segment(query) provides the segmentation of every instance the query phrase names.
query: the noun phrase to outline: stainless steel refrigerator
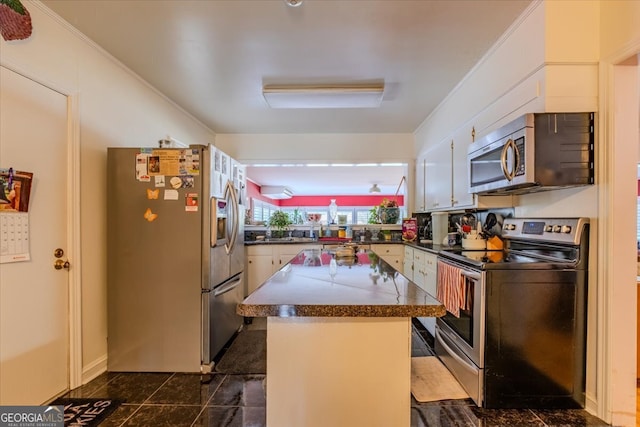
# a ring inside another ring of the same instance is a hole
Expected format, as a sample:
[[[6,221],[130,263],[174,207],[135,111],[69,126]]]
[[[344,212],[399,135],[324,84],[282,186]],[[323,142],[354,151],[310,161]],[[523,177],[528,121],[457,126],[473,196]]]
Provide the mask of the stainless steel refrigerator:
[[[244,254],[243,239],[244,210],[239,200],[231,162],[212,146],[192,146],[186,149],[108,148],[107,221],[108,371],[173,372],[206,372],[212,368],[212,359],[242,325],[242,318],[236,314],[236,306],[244,296]]]

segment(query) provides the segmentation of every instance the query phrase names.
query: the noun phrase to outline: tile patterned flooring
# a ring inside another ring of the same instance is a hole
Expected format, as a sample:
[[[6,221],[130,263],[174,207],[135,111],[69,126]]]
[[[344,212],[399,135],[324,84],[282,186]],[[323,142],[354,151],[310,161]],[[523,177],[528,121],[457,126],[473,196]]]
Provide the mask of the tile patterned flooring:
[[[209,427],[262,427],[266,425],[266,401],[263,385],[266,375],[237,375],[215,374],[208,376],[179,373],[105,373],[89,383],[68,393],[64,397],[84,397],[122,399],[124,403],[102,423],[100,427],[131,426],[158,427],[204,426]],[[412,398],[411,417],[411,427],[533,426],[542,427],[607,426],[604,422],[582,410],[491,410],[479,408],[469,399],[419,403]],[[429,342],[431,337],[423,330],[414,327],[412,346],[412,356],[433,355]]]

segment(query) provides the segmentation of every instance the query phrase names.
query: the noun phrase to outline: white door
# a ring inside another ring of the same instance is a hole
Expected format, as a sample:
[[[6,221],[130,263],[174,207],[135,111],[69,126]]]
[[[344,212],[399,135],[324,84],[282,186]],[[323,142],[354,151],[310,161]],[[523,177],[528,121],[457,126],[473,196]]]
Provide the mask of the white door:
[[[34,173],[29,206],[30,261],[0,264],[0,405],[21,404],[41,404],[69,389],[69,306],[68,289],[69,275],[66,269],[54,270],[54,252],[57,248],[67,251],[67,97],[6,68],[0,66],[0,168],[11,168]]]

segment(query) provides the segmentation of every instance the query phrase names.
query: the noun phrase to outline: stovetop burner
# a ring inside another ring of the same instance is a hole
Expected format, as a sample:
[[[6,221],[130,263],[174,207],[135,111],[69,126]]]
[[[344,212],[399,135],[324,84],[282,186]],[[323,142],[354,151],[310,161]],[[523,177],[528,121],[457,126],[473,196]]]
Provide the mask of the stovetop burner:
[[[483,269],[548,269],[569,267],[573,268],[586,259],[587,254],[585,249],[588,238],[588,220],[584,218],[554,219],[520,219],[510,218],[505,220],[502,237],[505,243],[505,250],[476,250],[452,249],[441,252],[442,256],[448,258]]]

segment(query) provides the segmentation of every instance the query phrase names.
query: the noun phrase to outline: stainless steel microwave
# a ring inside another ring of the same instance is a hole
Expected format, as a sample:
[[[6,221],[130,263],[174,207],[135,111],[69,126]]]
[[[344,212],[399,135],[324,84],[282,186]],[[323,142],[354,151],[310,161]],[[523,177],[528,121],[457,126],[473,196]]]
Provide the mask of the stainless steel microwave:
[[[468,150],[469,182],[469,192],[479,194],[518,194],[577,186],[594,184],[594,113],[588,113],[529,113],[490,133],[471,145]]]

